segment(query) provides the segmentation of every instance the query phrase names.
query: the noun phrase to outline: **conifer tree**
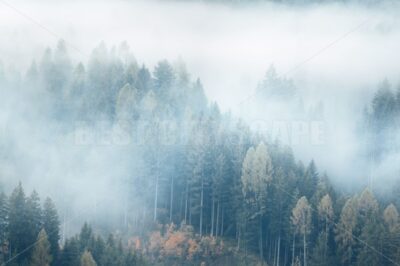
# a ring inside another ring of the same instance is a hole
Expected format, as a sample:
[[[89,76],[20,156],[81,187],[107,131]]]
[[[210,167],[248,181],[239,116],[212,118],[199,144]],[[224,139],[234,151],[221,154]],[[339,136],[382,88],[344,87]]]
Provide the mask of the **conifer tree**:
[[[51,246],[51,254],[53,258],[53,262],[56,263],[58,258],[59,245],[60,235],[59,228],[60,224],[58,214],[56,208],[54,204],[50,198],[46,198],[43,208],[43,226],[47,233],[49,242],[50,242]]]
[[[306,197],[302,196],[298,201],[295,207],[292,211],[292,215],[291,219],[292,223],[295,227],[297,233],[303,236],[303,265],[306,266],[307,264],[307,235],[310,233],[311,229],[311,219],[312,217],[311,208]]]
[[[88,251],[86,251],[82,254],[80,262],[80,266],[97,266],[97,265],[92,256],[90,252]]]
[[[30,230],[29,221],[27,218],[27,210],[26,199],[24,191],[20,182],[17,187],[13,191],[10,197],[10,201],[9,206],[10,209],[9,214],[9,240],[11,248],[11,253],[15,254],[22,251],[33,243],[30,242],[30,236],[32,235]],[[24,253],[19,256],[15,259],[19,263],[28,259],[29,255],[28,253]]]
[[[50,244],[45,230],[43,228],[38,235],[37,240],[34,247],[31,260],[31,266],[50,266],[51,260],[52,262],[52,257],[50,253]]]

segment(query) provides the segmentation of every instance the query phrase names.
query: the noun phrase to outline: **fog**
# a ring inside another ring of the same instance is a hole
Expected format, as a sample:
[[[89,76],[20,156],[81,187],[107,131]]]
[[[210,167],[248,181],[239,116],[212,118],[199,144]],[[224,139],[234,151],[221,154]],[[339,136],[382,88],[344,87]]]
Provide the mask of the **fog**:
[[[324,117],[317,120],[322,123],[323,141],[316,144],[309,140],[293,146],[296,158],[308,161],[314,158],[321,173],[325,171],[339,187],[346,189],[367,184],[371,173],[368,163],[359,154],[359,146],[363,144],[357,134],[364,107],[369,103],[379,84],[385,78],[396,87],[399,82],[400,55],[397,51],[400,43],[400,20],[398,4],[383,4],[373,7],[356,4],[330,4],[291,6],[262,3],[243,5],[210,4],[194,2],[148,1],[17,1],[10,2],[0,1],[0,59],[8,73],[18,70],[25,73],[32,60],[40,61],[46,47],[54,47],[59,39],[64,39],[73,62],[87,61],[93,48],[103,41],[108,47],[117,46],[124,41],[128,43],[137,61],[152,68],[158,61],[165,58],[172,62],[184,60],[193,79],[200,77],[209,101],[216,101],[223,112],[231,112],[236,117],[243,118],[251,127],[260,122],[284,121],[288,124],[297,120],[291,116],[281,117],[283,110],[277,109],[269,113],[254,103],[257,99],[256,88],[272,63],[279,74],[292,80],[303,98],[306,108],[320,101],[324,103]],[[96,211],[90,206],[96,206],[98,198],[117,209],[125,194],[114,182],[129,176],[133,168],[140,168],[141,161],[129,152],[125,146],[109,144],[109,139],[95,141],[96,145],[77,145],[77,131],[70,132],[57,123],[50,123],[37,113],[45,99],[29,94],[29,87],[26,92],[2,89],[0,111],[4,151],[1,162],[0,179],[7,189],[12,189],[20,179],[29,190],[33,188],[56,199],[60,204],[73,198],[71,209],[78,205],[84,210],[90,208],[90,216]],[[392,180],[398,175],[399,155],[392,155],[372,171],[382,173],[384,177],[373,176],[375,183]]]

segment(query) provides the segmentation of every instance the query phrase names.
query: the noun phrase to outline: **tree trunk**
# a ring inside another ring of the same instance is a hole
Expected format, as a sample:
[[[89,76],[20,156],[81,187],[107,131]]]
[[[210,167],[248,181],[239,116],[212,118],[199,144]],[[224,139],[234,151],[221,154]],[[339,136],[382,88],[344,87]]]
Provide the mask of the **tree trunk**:
[[[158,185],[159,179],[158,174],[157,172],[156,179],[155,195],[154,206],[154,215],[153,220],[156,221],[157,219],[157,209],[158,205],[157,207],[158,201]]]
[[[128,216],[127,212],[128,213],[127,207],[128,203],[127,205],[127,200],[126,198],[128,197],[125,197],[124,202],[124,227],[126,230],[127,226],[127,214]]]
[[[306,234],[304,231],[303,238],[304,253],[304,266],[307,266],[306,261]]]
[[[157,216],[158,200],[158,194],[159,178],[159,161],[158,156],[157,154],[156,171],[156,183],[155,192],[154,209],[154,215],[153,220],[155,221],[157,220]]]
[[[260,214],[259,221],[259,249],[260,259],[262,262],[263,265],[263,250],[262,233],[262,217]]]
[[[295,234],[294,232],[293,240],[292,255],[292,266],[294,265],[295,253]]]
[[[237,242],[237,251],[241,250],[240,249],[241,232],[240,226],[237,224],[238,235]]]
[[[188,208],[189,207],[188,204],[188,197],[189,193],[188,188],[189,190],[189,184],[187,179],[186,181],[186,192],[185,207],[185,211],[184,216],[185,224],[187,224]]]
[[[324,261],[326,261],[327,257],[328,241],[328,225],[327,218],[326,216],[325,223],[325,240],[324,255]]]
[[[282,265],[286,266],[287,262],[288,248],[287,244],[285,244],[284,257],[284,264]]]
[[[204,192],[204,186],[203,177],[202,175],[201,182],[201,195],[200,212],[200,228],[199,232],[200,234],[200,238],[202,235],[203,219],[203,208]]]
[[[174,175],[172,175],[171,180],[170,196],[170,222],[172,222],[173,205],[173,201],[174,185]]]
[[[276,265],[276,261],[277,247],[277,241],[274,241],[274,252],[273,265],[275,266]]]
[[[278,244],[278,245],[277,249],[278,247],[277,256],[277,261],[276,265],[279,266],[280,252],[280,246],[281,236],[279,231]]]
[[[217,204],[217,209],[216,224],[216,237],[218,237],[219,233],[219,219],[220,207],[220,203],[218,199]]]
[[[220,236],[223,236],[224,232],[224,212],[222,208],[222,212],[221,210],[222,214],[221,225],[220,233]]]
[[[183,196],[184,198],[183,194],[185,194],[181,192],[180,195],[180,200],[179,215],[179,219],[180,223],[182,221],[182,217],[184,216],[182,216],[183,210]]]
[[[215,199],[213,195],[212,200],[212,206],[211,221],[211,231],[210,235],[213,236],[214,236],[214,223],[215,207]]]

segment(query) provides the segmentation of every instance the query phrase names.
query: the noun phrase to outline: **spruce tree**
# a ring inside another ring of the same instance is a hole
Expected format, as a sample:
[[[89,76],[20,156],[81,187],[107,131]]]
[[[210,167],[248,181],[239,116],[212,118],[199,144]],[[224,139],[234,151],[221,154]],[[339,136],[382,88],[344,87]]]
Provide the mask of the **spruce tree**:
[[[43,226],[47,233],[49,242],[50,242],[51,246],[51,254],[53,258],[54,263],[56,263],[58,258],[59,246],[60,234],[59,230],[60,224],[58,214],[56,208],[54,204],[50,198],[46,198],[43,208]]]
[[[10,197],[9,202],[10,200],[9,207],[10,208],[9,215],[9,244],[11,248],[11,253],[16,254],[26,249],[31,244],[31,236],[32,234],[30,230],[29,221],[27,218],[27,210],[26,199],[24,191],[20,182],[19,184],[13,191]],[[28,252],[23,253],[15,259],[17,263],[21,263],[27,260],[29,256]]]
[[[30,232],[29,241],[30,243],[34,243],[36,240],[42,228],[42,212],[40,200],[38,193],[34,190],[31,195],[27,198],[26,207],[27,222],[29,223],[29,234]]]

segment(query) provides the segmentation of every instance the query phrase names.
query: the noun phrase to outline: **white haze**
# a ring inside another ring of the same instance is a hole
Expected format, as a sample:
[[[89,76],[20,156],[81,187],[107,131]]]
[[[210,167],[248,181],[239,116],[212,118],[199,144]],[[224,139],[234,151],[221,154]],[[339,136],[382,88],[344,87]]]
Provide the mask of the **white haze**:
[[[109,47],[127,41],[137,60],[151,67],[164,58],[174,61],[182,57],[193,77],[200,77],[210,100],[218,102],[223,111],[233,110],[234,115],[245,117],[250,124],[256,119],[265,119],[264,113],[248,114],[247,109],[251,104],[251,100],[244,105],[240,103],[255,91],[258,84],[271,64],[275,65],[279,74],[284,74],[293,80],[308,102],[324,101],[325,105],[326,140],[323,145],[302,145],[294,148],[296,157],[307,161],[314,157],[321,172],[326,170],[329,176],[339,184],[353,187],[357,183],[365,184],[368,173],[365,163],[357,156],[358,140],[355,130],[363,108],[370,100],[379,83],[386,77],[392,84],[398,84],[400,68],[400,19],[398,5],[381,6],[373,8],[355,5],[333,4],[292,7],[269,4],[234,6],[164,1],[17,1],[6,4],[0,0],[0,60],[10,69],[25,70],[33,58],[39,61],[45,48],[56,44],[60,37],[67,41],[69,53],[75,62],[82,61],[86,62],[92,49],[104,40]],[[34,187],[46,195],[54,197],[60,202],[60,197],[77,197],[75,204],[91,206],[100,197],[115,198],[109,204],[119,204],[120,191],[113,191],[112,178],[123,178],[129,176],[133,159],[123,147],[110,145],[88,146],[74,145],[74,136],[61,134],[62,130],[47,124],[30,112],[38,107],[27,97],[20,97],[16,91],[14,95],[1,95],[0,117],[8,150],[19,151],[4,155],[15,164],[1,165],[1,180],[11,188],[21,179],[29,189]],[[384,163],[385,173],[396,166],[397,156]]]

